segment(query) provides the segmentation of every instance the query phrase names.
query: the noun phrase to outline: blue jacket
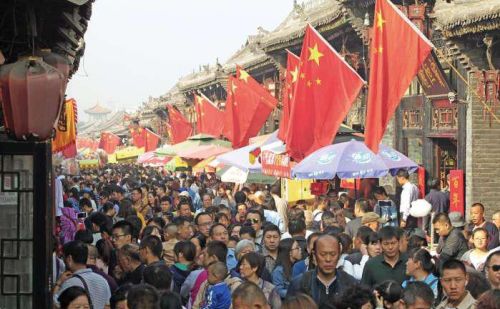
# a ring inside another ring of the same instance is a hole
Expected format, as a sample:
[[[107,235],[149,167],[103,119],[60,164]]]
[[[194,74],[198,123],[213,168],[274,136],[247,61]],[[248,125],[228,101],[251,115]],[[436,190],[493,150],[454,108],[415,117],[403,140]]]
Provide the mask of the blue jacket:
[[[179,268],[177,264],[173,264],[175,265],[170,266],[170,272],[172,273],[173,289],[174,292],[179,293],[184,282],[189,275],[191,271],[190,269],[184,270],[180,268]]]
[[[283,299],[286,297],[289,285],[290,285],[290,281],[286,278],[284,273],[284,269],[282,265],[277,265],[273,271],[272,274],[272,282],[276,287],[281,298]]]
[[[438,283],[439,279],[433,274],[431,273],[421,282],[423,282],[429,286],[432,290],[436,299],[438,296]],[[410,277],[410,279],[406,280],[402,283],[402,287],[405,288],[409,282],[412,282],[417,281],[414,277]]]
[[[301,261],[297,261],[293,266],[292,271],[292,278],[294,278],[300,275],[308,270],[308,265],[306,264],[306,260],[299,260]]]
[[[225,282],[221,282],[214,285],[209,285],[206,292],[205,301],[201,306],[201,309],[229,309],[231,306],[231,292],[229,286]]]

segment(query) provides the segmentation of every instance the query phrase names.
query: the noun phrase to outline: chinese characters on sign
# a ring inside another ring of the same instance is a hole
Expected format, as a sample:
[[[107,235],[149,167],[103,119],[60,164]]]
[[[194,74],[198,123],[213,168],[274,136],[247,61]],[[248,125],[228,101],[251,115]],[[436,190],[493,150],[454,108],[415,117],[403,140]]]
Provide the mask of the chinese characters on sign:
[[[449,180],[450,178],[450,212],[459,212],[464,214],[464,177],[463,170],[451,170]]]
[[[451,90],[449,86],[443,71],[434,53],[431,53],[428,58],[424,62],[418,74],[418,78],[424,92],[428,96],[446,96]]]
[[[290,178],[291,166],[290,158],[288,155],[280,154],[276,154],[270,151],[263,151],[261,155],[262,173],[266,175],[269,175],[277,177],[281,177]]]

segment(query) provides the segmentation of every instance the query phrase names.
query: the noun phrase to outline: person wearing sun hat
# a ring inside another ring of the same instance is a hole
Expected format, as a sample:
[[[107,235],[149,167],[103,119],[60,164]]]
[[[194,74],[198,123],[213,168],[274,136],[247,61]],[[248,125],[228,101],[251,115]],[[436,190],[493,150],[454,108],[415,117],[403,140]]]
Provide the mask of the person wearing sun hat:
[[[382,218],[377,214],[374,212],[368,212],[363,215],[361,222],[362,226],[366,226],[370,228],[375,232],[379,231],[380,225],[381,224],[387,223],[386,219]]]

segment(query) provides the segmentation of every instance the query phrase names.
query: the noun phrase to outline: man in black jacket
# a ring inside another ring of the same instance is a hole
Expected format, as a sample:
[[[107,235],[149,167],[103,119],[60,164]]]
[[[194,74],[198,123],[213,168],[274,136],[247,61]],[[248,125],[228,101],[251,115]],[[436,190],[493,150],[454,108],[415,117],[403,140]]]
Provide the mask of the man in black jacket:
[[[313,270],[304,273],[293,279],[288,289],[287,296],[293,295],[297,293],[304,293],[311,296],[318,305],[319,308],[329,308],[333,302],[334,296],[342,292],[350,286],[355,284],[356,280],[351,276],[345,272],[337,268],[337,264],[341,253],[341,246],[337,237],[330,235],[323,235],[316,240],[313,247],[313,253],[316,260],[317,268]]]
[[[468,249],[467,241],[464,236],[462,231],[458,228],[453,226],[450,218],[447,213],[439,213],[433,220],[434,228],[436,232],[440,237],[437,252],[439,255],[440,264],[443,265],[443,263],[450,259],[460,259],[461,257]],[[457,214],[452,212],[450,216]]]

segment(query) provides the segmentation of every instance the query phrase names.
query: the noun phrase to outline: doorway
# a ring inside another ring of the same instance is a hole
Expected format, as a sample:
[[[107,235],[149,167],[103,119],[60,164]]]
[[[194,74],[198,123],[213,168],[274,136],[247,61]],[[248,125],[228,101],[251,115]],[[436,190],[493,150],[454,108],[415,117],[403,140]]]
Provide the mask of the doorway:
[[[457,142],[455,139],[445,138],[437,138],[433,139],[434,145],[434,177],[440,181],[440,187],[445,189],[448,185],[447,176],[451,170],[457,169]]]

